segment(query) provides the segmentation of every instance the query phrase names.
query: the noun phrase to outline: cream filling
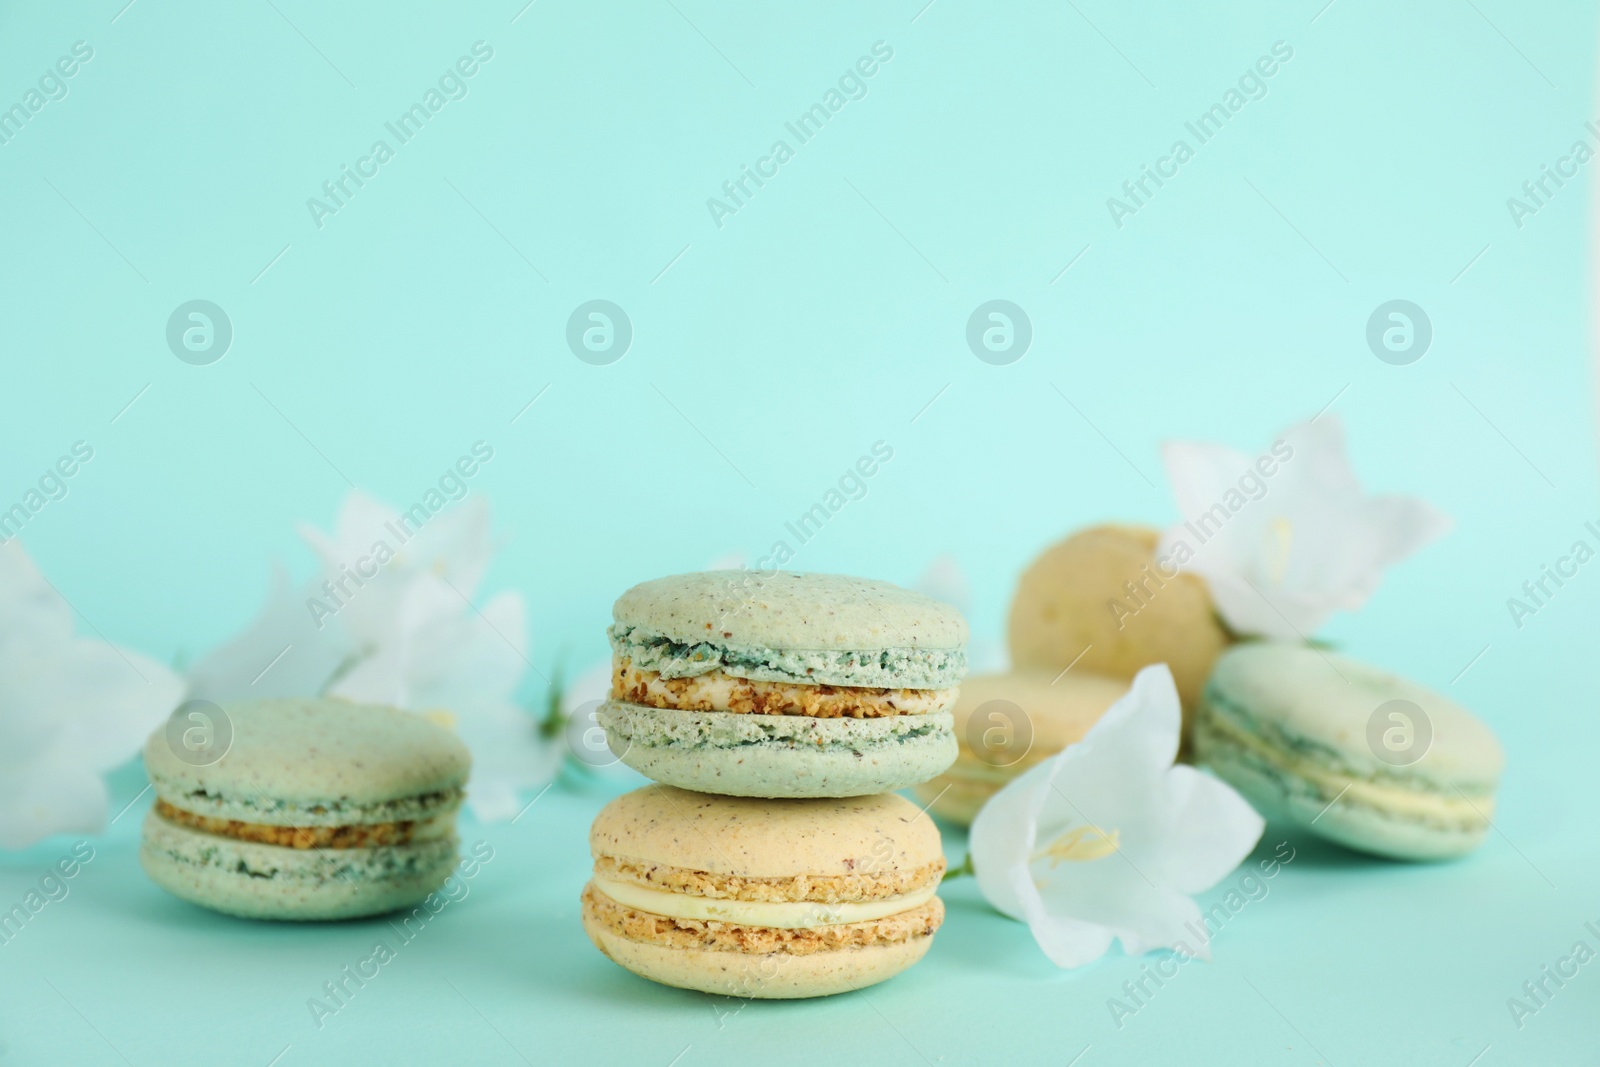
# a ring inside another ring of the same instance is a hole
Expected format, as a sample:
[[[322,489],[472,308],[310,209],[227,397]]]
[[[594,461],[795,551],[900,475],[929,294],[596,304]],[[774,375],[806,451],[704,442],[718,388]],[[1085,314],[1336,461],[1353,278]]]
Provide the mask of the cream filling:
[[[154,806],[157,816],[170,824],[212,835],[246,842],[302,849],[333,849],[402,846],[446,839],[455,836],[457,813],[453,810],[423,819],[375,823],[358,823],[324,826],[301,826],[257,823],[202,815],[158,797]]]
[[[1290,756],[1214,713],[1209,716],[1205,727],[1225,736],[1230,742],[1252,753],[1279,770],[1317,785],[1328,795],[1335,794],[1383,811],[1451,822],[1487,823],[1494,811],[1493,795],[1455,796],[1420,792],[1363,780],[1325,768],[1305,757]]]
[[[752,680],[716,671],[688,678],[667,680],[635,668],[625,675],[630,682],[638,675],[644,675],[649,693],[671,705],[679,702],[708,703],[715,709],[728,709],[742,691],[753,691],[772,695],[796,707],[802,707],[816,695],[817,686],[798,683]],[[860,704],[894,709],[897,713],[911,715],[935,713],[952,706],[958,694],[958,689],[908,689],[864,690],[871,695],[858,698]],[[614,685],[612,699],[627,700],[625,693],[619,694]],[[834,687],[842,693],[849,693],[852,687]]]
[[[877,920],[919,907],[935,896],[937,883],[902,895],[881,900],[831,904],[816,902],[768,902],[716,899],[662,891],[595,876],[593,882],[604,894],[623,906],[674,919],[727,922],[735,925],[795,929],[805,929]]]

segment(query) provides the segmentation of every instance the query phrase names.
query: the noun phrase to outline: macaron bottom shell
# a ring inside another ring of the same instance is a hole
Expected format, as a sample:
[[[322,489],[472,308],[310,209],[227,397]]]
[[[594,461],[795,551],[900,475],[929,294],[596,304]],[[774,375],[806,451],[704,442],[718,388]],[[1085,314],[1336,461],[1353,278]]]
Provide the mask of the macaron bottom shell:
[[[181,899],[208,909],[243,918],[298,921],[336,920],[380,915],[418,904],[441,887],[458,862],[458,843],[455,835],[403,845],[344,849],[300,849],[235,840],[174,825],[152,811],[146,818],[140,852],[141,867],[156,884]]]
[[[1396,860],[1427,861],[1454,859],[1475,850],[1482,842],[1489,827],[1488,815],[1466,822],[1432,819],[1385,809],[1332,787],[1326,775],[1320,783],[1295,774],[1291,769],[1233,743],[1215,729],[1208,728],[1206,708],[1202,708],[1195,735],[1196,758],[1240,792],[1265,818],[1295,824],[1353,850]],[[1359,779],[1347,778],[1352,785],[1359,785]]]
[[[870,719],[808,717],[659,709],[612,701],[603,705],[596,716],[605,730],[610,749],[623,763],[658,782],[702,793],[767,798],[849,797],[891,792],[923,782],[945,771],[956,759],[958,748],[949,712]]]
[[[584,929],[597,948],[614,962],[643,978],[673,987],[749,999],[798,999],[831,995],[862,989],[893,977],[920,961],[932,943],[932,935],[895,943],[845,948],[802,955],[779,952],[755,954],[709,949],[685,949],[632,940],[605,928],[585,909],[583,916]]]

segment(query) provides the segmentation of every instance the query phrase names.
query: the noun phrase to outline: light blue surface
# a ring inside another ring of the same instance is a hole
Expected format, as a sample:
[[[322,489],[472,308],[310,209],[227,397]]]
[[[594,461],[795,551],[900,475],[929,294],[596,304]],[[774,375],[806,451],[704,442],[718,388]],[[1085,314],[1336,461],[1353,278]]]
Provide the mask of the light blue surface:
[[[108,0],[88,5],[13,5],[0,15],[0,107],[10,106],[81,39],[94,55],[0,150],[4,383],[0,502],[9,506],[80,439],[95,456],[24,529],[23,542],[91,628],[158,657],[202,651],[242,624],[263,599],[273,556],[309,572],[293,523],[329,524],[348,482],[408,504],[477,439],[497,450],[475,480],[508,539],[484,591],[523,590],[539,669],[600,659],[610,601],[630,584],[742,549],[755,561],[878,440],[895,455],[789,564],[907,581],[948,551],[971,576],[975,633],[998,638],[1014,577],[1043,544],[1088,521],[1173,519],[1156,449],[1163,437],[1215,438],[1249,451],[1328,404],[1346,421],[1356,468],[1373,489],[1421,493],[1457,519],[1455,532],[1393,572],[1365,612],[1326,631],[1348,651],[1447,690],[1494,724],[1509,753],[1497,834],[1463,864],[1414,868],[1361,859],[1312,843],[1217,935],[1215,964],[1191,964],[1119,1030],[1106,1003],[1146,962],[1114,956],[1073,975],[1054,972],[1021,927],[988,912],[969,883],[951,885],[949,919],[926,962],[887,986],[826,1002],[745,1006],[657,988],[630,977],[590,949],[576,921],[589,817],[619,784],[557,786],[514,825],[464,829],[497,850],[478,878],[319,1032],[305,1001],[390,931],[383,923],[297,928],[236,923],[165,898],[137,872],[134,835],[145,799],[120,819],[60,899],[0,949],[0,1063],[414,1063],[994,1063],[1081,1063],[1582,1063],[1600,1036],[1600,963],[1587,964],[1519,1031],[1505,1002],[1600,926],[1593,637],[1600,578],[1584,570],[1519,629],[1505,603],[1598,517],[1590,335],[1590,164],[1518,228],[1506,201],[1589,133],[1596,16],[1584,5],[1349,0],[1209,5],[838,4],[781,10],[668,0],[598,6],[551,0],[423,7]],[[319,230],[305,204],[481,39],[494,57]],[[894,56],[719,229],[705,205],[880,40]],[[1119,229],[1105,204],[1280,41],[1294,56]],[[200,298],[223,307],[234,331],[225,359],[200,367],[175,359],[165,335],[174,308]],[[1409,367],[1379,361],[1364,340],[1374,307],[1411,299],[1432,318],[1431,349]],[[634,334],[621,362],[596,367],[567,349],[568,316],[595,298],[624,307]],[[1008,367],[977,360],[964,336],[974,308],[1000,298],[1026,309],[1032,347]],[[9,908],[73,842],[0,858],[0,903]],[[131,767],[116,779],[117,808],[142,785]]]

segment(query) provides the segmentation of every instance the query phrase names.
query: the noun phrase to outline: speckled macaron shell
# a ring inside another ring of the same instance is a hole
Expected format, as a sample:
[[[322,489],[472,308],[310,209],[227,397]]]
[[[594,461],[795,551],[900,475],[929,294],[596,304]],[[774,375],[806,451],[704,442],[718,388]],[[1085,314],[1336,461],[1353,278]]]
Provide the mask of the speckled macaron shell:
[[[609,700],[596,712],[612,752],[626,765],[657,781],[687,789],[734,796],[778,798],[862,796],[909,787],[941,773],[957,758],[957,744],[950,712],[868,718],[821,718],[652,708]]]
[[[844,951],[825,951],[803,956],[753,955],[709,950],[687,950],[628,940],[584,918],[585,931],[606,956],[633,973],[662,984],[690,990],[745,999],[798,999],[833,995],[865,988],[893,977],[917,963],[931,947],[931,936],[893,944],[866,946]]]
[[[162,728],[153,733],[144,747],[144,764],[159,799],[203,816],[282,826],[338,826],[423,818],[455,810],[470,769],[470,751],[452,732],[412,712],[333,699],[279,699],[221,705],[233,738],[225,754],[214,763],[199,767],[179,758]]]
[[[1345,656],[1301,644],[1253,642],[1231,648],[1219,660],[1207,685],[1207,700],[1215,712],[1248,717],[1253,724],[1326,752],[1357,778],[1384,774],[1444,792],[1492,790],[1498,783],[1504,764],[1503,750],[1492,731],[1473,714],[1449,698],[1412,681]],[[1387,701],[1407,700],[1421,708],[1432,725],[1432,740],[1421,760],[1402,767],[1379,760],[1368,743],[1367,728],[1374,711]]]
[[[204,908],[242,918],[299,921],[337,920],[383,914],[416,905],[441,888],[457,863],[458,843],[453,833],[434,840],[398,846],[345,849],[297,849],[231,839],[168,823],[152,810],[145,819],[139,862],[152,881],[175,896]]]
[[[874,873],[886,875],[919,870],[944,858],[938,829],[909,799],[893,794],[776,802],[746,797],[708,795],[663,785],[651,785],[608,802],[591,825],[590,845],[593,856],[751,878],[856,875],[870,856]]]
[[[751,679],[886,688],[951,688],[966,674],[966,621],[954,607],[886,582],[840,575],[729,570],[691,573],[647,581],[628,590],[616,603],[610,635],[616,656],[668,677],[687,677],[716,670]]]
[[[1196,755],[1269,817],[1292,821],[1351,848],[1400,859],[1442,859],[1460,855],[1476,847],[1485,836],[1504,759],[1500,745],[1487,726],[1453,700],[1404,678],[1337,654],[1297,644],[1251,642],[1224,652],[1207,684],[1195,726]],[[1374,712],[1390,700],[1405,700],[1421,709],[1431,727],[1432,739],[1420,760],[1398,766],[1377,757],[1367,734]],[[1397,792],[1396,797],[1440,798],[1466,812],[1462,820],[1423,814],[1406,803],[1384,803],[1383,795],[1354,791],[1335,800],[1332,787],[1295,772],[1302,765]]]
[[[1020,774],[1079,740],[1129,688],[1129,682],[1079,670],[1023,669],[966,678],[951,712],[960,754],[947,772],[914,788],[915,795],[936,815],[962,825],[969,825],[987,799]]]

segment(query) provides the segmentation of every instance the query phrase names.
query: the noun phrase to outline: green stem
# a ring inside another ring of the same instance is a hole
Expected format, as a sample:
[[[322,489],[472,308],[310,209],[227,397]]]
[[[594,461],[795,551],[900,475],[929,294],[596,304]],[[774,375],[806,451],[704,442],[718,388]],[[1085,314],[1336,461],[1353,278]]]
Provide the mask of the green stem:
[[[951,879],[975,874],[972,856],[970,852],[959,866],[948,869],[940,881],[947,881]]]
[[[561,665],[562,660],[558,659],[557,664],[553,669],[547,695],[544,714],[537,724],[538,735],[544,739],[553,739],[560,736],[565,726],[565,719],[561,710],[561,705],[564,694],[563,673]]]

